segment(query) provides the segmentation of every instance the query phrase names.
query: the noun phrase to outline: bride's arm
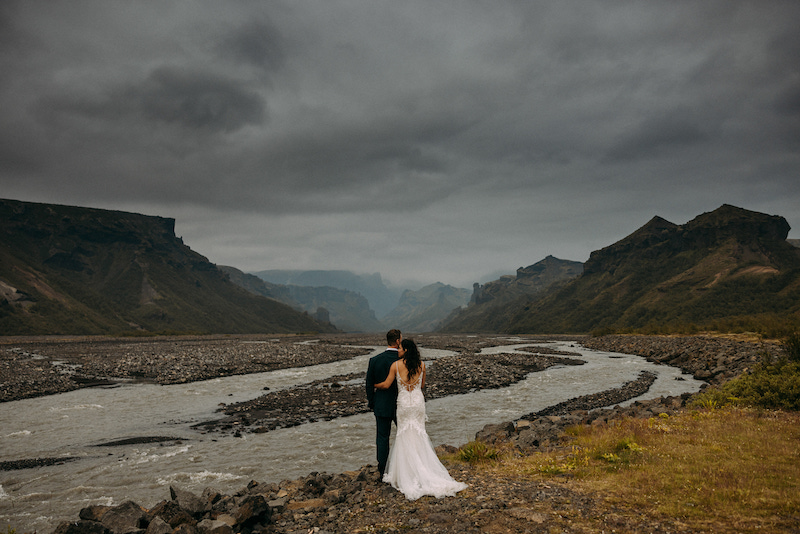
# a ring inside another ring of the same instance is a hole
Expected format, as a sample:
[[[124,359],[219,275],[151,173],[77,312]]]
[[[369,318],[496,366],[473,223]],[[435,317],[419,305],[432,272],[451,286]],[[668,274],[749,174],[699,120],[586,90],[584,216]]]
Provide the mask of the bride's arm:
[[[420,387],[423,388],[425,387],[425,374],[426,376],[425,369],[425,365],[423,361],[422,363],[422,382]]]
[[[388,389],[394,381],[397,368],[397,362],[393,362],[390,368],[389,374],[383,382],[375,384],[376,389]]]

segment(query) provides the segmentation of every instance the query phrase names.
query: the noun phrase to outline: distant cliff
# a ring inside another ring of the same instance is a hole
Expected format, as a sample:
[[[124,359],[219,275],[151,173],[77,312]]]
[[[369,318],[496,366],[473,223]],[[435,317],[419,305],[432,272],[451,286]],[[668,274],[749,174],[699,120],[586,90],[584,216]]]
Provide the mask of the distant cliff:
[[[540,299],[528,297],[511,303],[501,318],[490,324],[492,331],[510,333],[581,333],[646,329],[654,331],[670,325],[695,325],[699,328],[713,328],[717,325],[788,323],[800,324],[800,250],[786,241],[790,227],[783,217],[767,215],[724,204],[715,211],[702,214],[684,225],[677,225],[656,216],[635,232],[614,244],[592,253],[580,277]]]
[[[406,290],[401,297],[398,306],[382,320],[388,327],[398,328],[405,332],[430,332],[435,330],[446,317],[455,309],[466,304],[471,294],[467,289],[459,288],[437,282],[437,283],[426,286],[416,291]]]
[[[371,308],[379,319],[395,308],[402,291],[395,288],[387,287],[379,273],[367,274],[357,274],[351,271],[339,270],[265,270],[252,273],[267,282],[274,284],[290,286],[323,287],[329,287],[358,293],[366,298]]]
[[[583,270],[583,264],[579,262],[559,259],[552,256],[548,256],[542,260],[530,266],[517,269],[516,276],[506,275],[497,280],[483,284],[474,284],[468,307],[456,310],[443,322],[440,330],[448,332],[475,332],[498,331],[504,323],[507,311],[515,309],[514,302],[531,298],[539,298],[566,282],[579,276]]]
[[[115,211],[5,200],[0,200],[0,335],[64,334],[181,333],[269,333],[330,331],[334,328],[275,300],[254,296],[230,281],[228,277],[204,257],[190,249],[174,233],[174,219]]]
[[[305,311],[319,320],[329,321],[339,330],[347,332],[380,332],[385,330],[383,323],[378,321],[366,298],[359,293],[327,286],[318,287],[276,284],[270,283],[255,275],[246,273],[231,267],[221,266],[220,268],[230,275],[232,281],[251,292],[279,300],[301,311]]]

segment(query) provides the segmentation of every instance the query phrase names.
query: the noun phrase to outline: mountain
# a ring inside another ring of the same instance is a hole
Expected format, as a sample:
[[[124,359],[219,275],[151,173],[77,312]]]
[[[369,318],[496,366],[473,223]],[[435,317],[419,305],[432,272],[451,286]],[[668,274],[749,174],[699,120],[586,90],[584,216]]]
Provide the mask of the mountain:
[[[383,319],[383,323],[392,328],[398,328],[405,332],[433,332],[445,318],[455,309],[466,304],[469,300],[471,294],[467,289],[457,288],[437,282],[415,291],[407,290],[402,294],[398,306]]]
[[[202,333],[275,333],[335,331],[331,325],[322,323],[278,301],[253,295],[231,282],[227,276],[204,257],[190,249],[174,233],[174,219],[116,211],[5,200],[0,202],[0,335],[66,334],[101,334],[185,332]]]
[[[509,310],[515,310],[514,302],[527,297],[533,296],[539,298],[567,281],[577,277],[583,272],[583,264],[579,262],[559,259],[552,256],[548,256],[542,260],[530,266],[517,269],[516,275],[505,275],[496,280],[482,285],[477,283],[473,285],[473,292],[467,307],[457,310],[443,322],[441,330],[451,332],[472,332],[493,331],[501,327]]]
[[[537,301],[529,298],[515,303],[500,323],[492,324],[495,331],[510,333],[582,333],[614,330],[621,331],[674,324],[711,325],[716,321],[740,321],[754,317],[769,320],[785,320],[797,322],[800,318],[800,250],[786,241],[790,227],[784,217],[767,215],[724,204],[715,211],[702,214],[684,225],[677,225],[657,216],[635,232],[614,244],[592,253],[581,276],[557,291]]]
[[[289,305],[296,309],[307,312],[319,320],[330,321],[337,329],[347,332],[381,332],[386,328],[378,321],[366,298],[358,293],[326,286],[319,287],[275,284],[266,281],[255,275],[245,273],[232,267],[222,266],[220,268],[228,274],[233,282],[253,293],[276,299]]]
[[[369,302],[370,307],[374,310],[379,319],[392,310],[397,304],[401,291],[387,287],[382,280],[380,273],[368,275],[341,270],[311,270],[307,271],[293,270],[266,270],[252,273],[271,284],[316,287],[331,287],[355,292],[364,296]]]

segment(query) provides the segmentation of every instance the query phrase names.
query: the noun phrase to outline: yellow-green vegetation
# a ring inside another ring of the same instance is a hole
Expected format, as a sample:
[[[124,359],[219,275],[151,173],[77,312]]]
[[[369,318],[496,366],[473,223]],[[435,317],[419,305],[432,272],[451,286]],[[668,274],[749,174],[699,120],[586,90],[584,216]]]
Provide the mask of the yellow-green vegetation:
[[[649,419],[622,419],[608,425],[572,427],[566,431],[573,438],[570,448],[524,456],[505,454],[484,466],[500,475],[515,473],[544,480],[568,480],[571,486],[602,501],[607,509],[647,518],[654,523],[679,521],[691,529],[720,532],[786,531],[795,528],[800,512],[800,349],[800,335],[794,333],[784,340],[784,356],[776,360],[767,358],[749,373],[697,396],[690,411],[670,417],[665,414]],[[586,518],[586,527],[591,528],[591,518]]]
[[[570,432],[575,438],[570,449],[524,456],[505,455],[500,460],[485,464],[485,469],[496,470],[498,475],[521,472],[525,476],[562,480],[565,473],[574,488],[592,495],[620,513],[634,514],[652,519],[653,524],[666,520],[682,522],[690,528],[717,532],[782,531],[796,523],[800,508],[800,413],[729,407],[722,409],[689,411],[677,416],[646,419],[627,419],[605,426],[572,428]]]
[[[794,333],[783,342],[785,355],[775,361],[766,358],[749,373],[745,374],[718,387],[709,388],[694,399],[694,405],[712,409],[731,405],[755,407],[770,409],[800,410],[800,334]]]
[[[473,463],[483,462],[489,460],[495,460],[499,458],[499,454],[497,450],[489,447],[484,443],[480,441],[473,441],[462,446],[458,451],[456,455],[456,458],[462,461]]]
[[[760,313],[762,314],[741,315],[726,317],[710,320],[687,321],[675,320],[660,320],[652,322],[640,327],[595,329],[591,334],[597,336],[615,333],[651,335],[696,335],[710,332],[732,334],[753,333],[763,339],[779,339],[796,332],[800,326],[800,315],[788,313]]]

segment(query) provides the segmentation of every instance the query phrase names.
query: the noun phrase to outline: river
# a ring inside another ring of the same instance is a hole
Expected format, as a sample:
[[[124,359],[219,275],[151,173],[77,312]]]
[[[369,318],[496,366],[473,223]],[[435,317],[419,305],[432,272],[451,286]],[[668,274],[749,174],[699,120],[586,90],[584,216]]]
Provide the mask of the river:
[[[148,508],[169,497],[169,485],[200,493],[206,486],[228,494],[239,490],[250,481],[273,482],[301,477],[313,471],[335,473],[374,464],[374,419],[369,413],[258,434],[245,433],[241,437],[223,436],[192,429],[194,423],[214,419],[217,406],[259,397],[266,386],[273,391],[336,375],[365,371],[368,359],[384,349],[376,346],[371,354],[333,363],[177,385],[130,384],[116,387],[82,389],[67,393],[0,404],[0,461],[50,457],[80,457],[74,461],[52,466],[0,472],[0,526],[10,525],[19,532],[51,532],[61,521],[78,520],[78,510],[92,504],[115,505],[130,499]],[[485,424],[507,421],[575,397],[614,388],[637,378],[641,370],[653,371],[659,378],[641,400],[698,391],[702,383],[672,367],[653,364],[638,356],[593,351],[570,342],[547,343],[548,347],[578,352],[585,365],[551,367],[509,387],[435,399],[428,402],[428,431],[435,446],[444,442],[456,446],[469,442]],[[183,438],[178,442],[98,447],[103,442],[140,436],[171,436]],[[482,350],[484,355],[535,349],[535,344],[516,343]],[[422,358],[435,364],[435,359],[453,353],[422,348]]]

